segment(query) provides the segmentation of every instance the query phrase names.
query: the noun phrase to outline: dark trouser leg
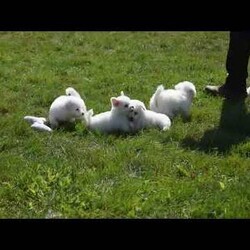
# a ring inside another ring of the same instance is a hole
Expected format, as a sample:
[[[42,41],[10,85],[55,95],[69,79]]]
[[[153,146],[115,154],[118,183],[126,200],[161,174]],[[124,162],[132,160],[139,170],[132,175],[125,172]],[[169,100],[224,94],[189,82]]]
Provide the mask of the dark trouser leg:
[[[224,86],[228,91],[233,92],[239,93],[246,92],[246,80],[248,76],[247,70],[249,57],[250,53],[250,31],[245,31],[241,32],[230,32],[230,36],[229,47],[227,55],[226,67],[228,74]]]

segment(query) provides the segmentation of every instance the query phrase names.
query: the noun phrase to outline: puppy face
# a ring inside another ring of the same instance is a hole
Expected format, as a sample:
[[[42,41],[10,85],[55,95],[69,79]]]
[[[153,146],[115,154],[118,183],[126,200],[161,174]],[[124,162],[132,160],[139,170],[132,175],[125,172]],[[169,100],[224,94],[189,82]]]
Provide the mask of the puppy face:
[[[184,81],[182,82],[181,82],[176,85],[175,85],[174,89],[186,92],[188,97],[190,97],[192,100],[196,95],[196,89],[194,84],[188,81]]]
[[[119,112],[120,113],[128,114],[129,112],[130,98],[124,95],[117,97],[113,97],[109,100],[111,100],[112,110],[115,110]]]
[[[128,116],[129,121],[135,123],[142,118],[143,114],[143,113],[145,110],[145,105],[141,102],[136,100],[132,100],[130,103],[129,107],[129,111]]]
[[[84,116],[86,111],[85,107],[80,103],[82,102],[75,101],[73,98],[72,100],[68,100],[67,104],[66,105],[68,111],[72,117],[72,118],[83,119],[84,119]]]

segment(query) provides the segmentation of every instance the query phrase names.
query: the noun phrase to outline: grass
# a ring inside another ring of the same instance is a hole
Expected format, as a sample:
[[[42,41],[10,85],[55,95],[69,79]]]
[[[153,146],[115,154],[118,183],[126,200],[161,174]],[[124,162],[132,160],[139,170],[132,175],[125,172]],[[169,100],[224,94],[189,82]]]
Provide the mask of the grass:
[[[250,133],[249,100],[242,104],[232,104],[217,98],[206,95],[202,90],[207,83],[223,83],[226,75],[225,62],[228,44],[228,32],[0,32],[0,76],[1,82],[0,119],[0,218],[250,218],[250,173],[249,168],[250,146],[249,137]],[[110,109],[110,97],[119,95],[121,90],[134,99],[139,99],[148,104],[149,100],[159,83],[169,88],[184,80],[189,80],[197,86],[197,96],[192,107],[192,120],[184,123],[178,116],[174,121],[170,130],[165,133],[156,129],[144,130],[135,135],[103,135],[89,131],[78,123],[73,131],[59,130],[50,134],[33,131],[23,119],[25,115],[47,116],[49,107],[53,100],[71,86],[78,90],[84,98],[88,109],[93,108],[96,114]]]

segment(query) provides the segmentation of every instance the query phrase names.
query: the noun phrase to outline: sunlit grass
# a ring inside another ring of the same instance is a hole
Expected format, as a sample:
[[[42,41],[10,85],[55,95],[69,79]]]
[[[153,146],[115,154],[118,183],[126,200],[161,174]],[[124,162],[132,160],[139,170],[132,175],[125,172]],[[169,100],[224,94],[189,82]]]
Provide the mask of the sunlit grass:
[[[196,218],[245,218],[250,216],[250,205],[249,136],[250,120],[247,114],[239,112],[242,108],[236,105],[231,108],[221,99],[206,95],[203,91],[204,86],[209,83],[222,84],[226,76],[225,64],[228,42],[228,32],[0,32],[0,87],[1,91],[0,110],[0,218]],[[50,104],[57,96],[62,95],[67,87],[72,86],[83,96],[88,109],[93,108],[96,114],[110,109],[110,97],[119,95],[121,90],[134,99],[140,99],[148,106],[149,100],[160,82],[168,89],[184,79],[196,84],[197,96],[192,107],[192,120],[184,123],[178,116],[173,122],[170,131],[163,132],[156,129],[144,130],[135,135],[122,136],[112,135],[103,135],[91,132],[78,123],[74,131],[55,130],[52,134],[33,131],[23,119],[25,115],[47,116]],[[221,112],[228,112],[222,120]]]

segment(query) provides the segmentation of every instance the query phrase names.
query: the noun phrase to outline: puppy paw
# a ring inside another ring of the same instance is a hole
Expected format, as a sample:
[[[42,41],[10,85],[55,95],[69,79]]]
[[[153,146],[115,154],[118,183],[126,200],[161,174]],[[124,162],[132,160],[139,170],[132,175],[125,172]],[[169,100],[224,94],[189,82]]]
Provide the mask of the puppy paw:
[[[166,125],[168,126],[163,127],[162,131],[165,131],[170,129],[170,126]]]
[[[44,124],[42,123],[36,122],[32,124],[31,127],[32,128],[35,130],[39,131],[43,131],[52,132],[52,129]]]
[[[25,116],[24,119],[26,121],[31,124],[36,123],[44,124],[46,122],[46,118],[42,117],[29,116]]]

